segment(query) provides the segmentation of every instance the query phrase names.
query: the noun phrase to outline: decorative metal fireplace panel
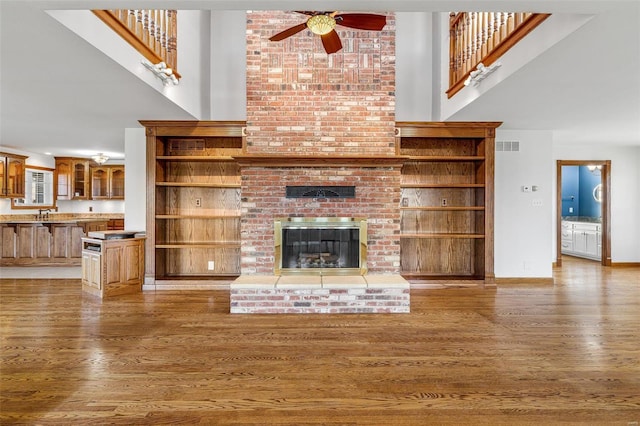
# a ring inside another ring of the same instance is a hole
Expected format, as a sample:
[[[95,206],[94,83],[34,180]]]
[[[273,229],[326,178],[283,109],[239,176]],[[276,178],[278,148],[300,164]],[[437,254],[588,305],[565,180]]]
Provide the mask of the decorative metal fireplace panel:
[[[289,198],[355,198],[355,186],[286,186],[286,197]]]
[[[367,223],[365,218],[326,217],[289,217],[287,218],[277,218],[274,223],[275,239],[275,275],[300,274],[339,275],[364,275],[366,271],[367,235]]]

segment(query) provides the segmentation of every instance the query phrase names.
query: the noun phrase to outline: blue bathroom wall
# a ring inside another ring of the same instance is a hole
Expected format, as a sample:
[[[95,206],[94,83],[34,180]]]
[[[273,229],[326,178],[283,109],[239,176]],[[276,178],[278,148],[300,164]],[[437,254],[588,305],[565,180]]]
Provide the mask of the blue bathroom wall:
[[[562,177],[561,188],[562,192],[561,196],[562,202],[562,216],[580,216],[580,189],[579,166],[562,166]]]
[[[601,217],[601,203],[596,202],[593,196],[593,191],[595,187],[601,183],[601,174],[598,170],[594,173],[588,170],[587,166],[579,166],[579,208],[581,216],[590,217]]]

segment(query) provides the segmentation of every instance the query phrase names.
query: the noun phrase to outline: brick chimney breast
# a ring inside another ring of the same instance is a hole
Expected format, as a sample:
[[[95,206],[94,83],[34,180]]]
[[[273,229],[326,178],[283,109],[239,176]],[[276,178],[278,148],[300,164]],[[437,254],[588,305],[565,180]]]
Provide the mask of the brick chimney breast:
[[[306,30],[279,42],[268,41],[272,35],[305,21],[307,17],[295,12],[253,11],[247,14],[247,154],[277,156],[395,156],[395,20],[393,14],[387,13],[387,24],[382,31],[366,31],[337,26],[337,30],[344,49],[330,55],[325,54],[320,37]],[[242,163],[242,212],[241,227],[242,274],[272,274],[274,270],[274,218],[292,216],[366,217],[368,222],[368,270],[373,273],[399,273],[400,191],[400,165],[374,165],[355,162],[351,165],[330,165],[319,161],[317,166],[292,162],[274,165]],[[286,198],[287,185],[334,186],[355,186],[355,198]]]

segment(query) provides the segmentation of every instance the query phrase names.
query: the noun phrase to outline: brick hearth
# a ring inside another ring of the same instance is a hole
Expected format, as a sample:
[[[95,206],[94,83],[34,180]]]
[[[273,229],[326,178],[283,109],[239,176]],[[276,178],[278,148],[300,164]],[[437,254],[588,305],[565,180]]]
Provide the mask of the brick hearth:
[[[300,276],[242,276],[232,283],[230,293],[231,313],[274,314],[299,313],[408,313],[410,309],[409,283],[399,275],[331,276],[316,276],[302,275]]]

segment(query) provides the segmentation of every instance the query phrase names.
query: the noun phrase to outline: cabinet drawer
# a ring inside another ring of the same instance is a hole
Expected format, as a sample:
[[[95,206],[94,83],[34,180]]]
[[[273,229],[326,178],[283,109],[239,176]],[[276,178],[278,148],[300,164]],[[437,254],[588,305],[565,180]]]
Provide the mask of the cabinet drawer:
[[[596,232],[600,231],[600,229],[601,225],[596,223],[576,223],[574,226],[574,231],[589,232]]]

